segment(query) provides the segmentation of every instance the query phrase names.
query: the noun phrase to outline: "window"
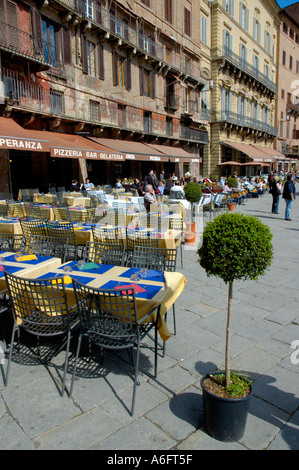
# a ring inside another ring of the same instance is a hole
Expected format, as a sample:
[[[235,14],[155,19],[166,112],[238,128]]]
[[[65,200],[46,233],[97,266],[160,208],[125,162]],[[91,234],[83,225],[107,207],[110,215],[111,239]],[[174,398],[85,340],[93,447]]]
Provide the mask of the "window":
[[[242,3],[240,3],[240,21],[241,27],[248,31],[249,21],[249,9]]]
[[[141,67],[140,68],[140,93],[141,95],[150,97],[154,99],[155,97],[155,77],[154,72],[145,68]]]
[[[164,7],[165,13],[164,11],[165,19],[166,21],[172,24],[173,8],[173,4],[172,0],[164,0]]]
[[[255,53],[253,56],[253,66],[257,72],[259,69],[259,58]]]
[[[100,103],[92,100],[90,100],[90,120],[93,122],[99,122],[100,120]]]
[[[56,33],[58,29],[54,25],[43,19],[42,22],[42,32],[43,46],[43,50],[44,56],[46,61],[56,67],[58,64],[58,57],[56,41]]]
[[[269,67],[266,63],[264,66],[264,74],[268,79],[269,77]]]
[[[184,9],[184,31],[187,36],[191,37],[191,12],[189,9],[185,8]]]
[[[288,28],[286,24],[286,23],[283,22],[282,29],[283,27],[283,31],[286,35],[288,32]]]
[[[90,19],[93,19],[94,17],[94,4],[93,0],[85,0],[85,16]]]
[[[150,7],[150,0],[141,0],[141,4],[142,3],[146,6]]]
[[[151,133],[152,131],[152,114],[153,113],[144,111],[143,115],[144,131],[144,132]]]
[[[167,116],[166,119],[166,135],[171,136],[173,135],[173,118]]]
[[[271,53],[271,38],[270,33],[266,30],[265,29],[264,43],[264,47],[267,52]]]
[[[103,44],[96,44],[86,39],[85,35],[81,35],[82,60],[83,73],[87,74],[93,77],[97,77],[103,80],[104,78],[104,69],[103,48]]]
[[[260,45],[261,37],[261,25],[257,19],[255,18],[254,17],[253,30],[253,34],[254,40],[256,40]]]
[[[87,65],[88,75],[95,77],[96,75],[96,69],[95,50],[95,44],[89,41],[86,41],[87,47]]]
[[[116,85],[127,88],[127,89],[131,89],[131,62],[130,60],[119,55],[115,52],[113,54],[113,85],[117,86]]]
[[[281,99],[284,99],[285,97],[285,90],[283,89],[281,89]]]
[[[289,37],[292,39],[294,39],[294,32],[290,27],[289,33]]]
[[[207,44],[207,18],[203,16],[201,16],[201,41],[205,44]]]
[[[56,115],[60,115],[64,114],[64,100],[63,93],[52,90],[50,90],[50,110],[52,114]]]
[[[282,58],[282,65],[286,65],[286,51],[283,51]]]
[[[293,58],[291,55],[289,61],[289,66],[290,70],[292,70],[293,64]]]
[[[299,74],[299,60],[297,60],[296,63],[296,73]]]
[[[252,102],[251,115],[252,119],[257,120],[258,120],[258,106],[257,102],[253,101]]]
[[[227,119],[227,115],[232,109],[232,91],[226,88],[222,88],[222,119],[226,120]]]
[[[228,50],[226,49],[232,50],[232,35],[226,30],[224,30],[223,33],[224,36],[223,37],[224,50]]]

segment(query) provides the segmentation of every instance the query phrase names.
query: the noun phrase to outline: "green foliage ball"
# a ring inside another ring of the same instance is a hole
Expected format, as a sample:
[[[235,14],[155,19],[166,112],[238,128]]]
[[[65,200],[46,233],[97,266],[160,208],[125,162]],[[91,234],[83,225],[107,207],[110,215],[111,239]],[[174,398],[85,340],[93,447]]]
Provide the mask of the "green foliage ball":
[[[227,180],[227,184],[229,188],[237,188],[238,186],[238,184],[237,179],[231,176],[229,176]]]
[[[197,182],[188,182],[184,187],[185,197],[188,201],[192,203],[196,203],[200,201],[202,195],[202,191],[201,188]]]
[[[212,221],[207,223],[203,233],[203,242],[201,247],[197,252],[200,264],[205,270],[208,276],[216,276],[222,278],[226,284],[235,280],[256,279],[266,271],[270,267],[273,256],[273,246],[271,242],[273,236],[268,226],[264,225],[256,216],[245,215],[238,213],[228,212],[218,216]]]

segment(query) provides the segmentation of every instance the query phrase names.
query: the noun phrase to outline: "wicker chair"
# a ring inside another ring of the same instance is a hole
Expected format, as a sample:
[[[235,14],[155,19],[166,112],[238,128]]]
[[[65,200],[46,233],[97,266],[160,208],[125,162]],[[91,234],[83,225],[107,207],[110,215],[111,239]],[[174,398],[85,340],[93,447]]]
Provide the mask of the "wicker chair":
[[[26,246],[28,246],[29,240],[31,235],[35,235],[46,236],[47,234],[46,224],[41,220],[20,220],[22,230],[25,240]]]
[[[50,360],[65,344],[65,337],[67,337],[64,368],[61,393],[63,397],[66,383],[66,375],[68,364],[69,349],[72,330],[78,323],[78,314],[77,309],[70,309],[67,303],[65,288],[63,280],[53,283],[54,279],[40,280],[24,279],[5,272],[5,276],[12,305],[14,321],[8,357],[7,369],[5,379],[5,387],[8,382],[10,368],[16,332],[21,328],[28,333],[38,337],[62,337],[63,341],[57,346],[52,354]],[[46,361],[41,359],[38,349],[38,355],[43,363]]]
[[[59,207],[54,207],[53,210],[54,216],[54,220],[61,221],[70,221],[70,214],[69,207],[63,206]]]
[[[118,350],[129,349],[131,352],[136,346],[136,358],[134,362],[134,383],[131,407],[131,416],[133,416],[135,407],[136,388],[138,383],[138,373],[141,342],[154,328],[155,332],[155,351],[154,374],[156,378],[157,372],[157,326],[160,308],[153,309],[156,313],[155,321],[145,322],[153,312],[152,311],[143,318],[139,320],[137,310],[134,290],[125,288],[106,290],[91,288],[84,285],[73,279],[73,283],[81,325],[70,392],[72,393],[74,380],[76,374],[82,338],[84,336],[88,338],[90,342],[101,348],[102,354],[102,358],[104,349],[113,350]]]
[[[83,259],[86,261],[91,261],[97,263],[105,264],[122,266],[124,265],[125,251],[125,246],[118,244],[112,244],[96,242],[87,242],[85,248]]]
[[[9,205],[7,201],[4,201],[6,202],[0,204],[0,216],[5,216],[5,217],[9,216]]]

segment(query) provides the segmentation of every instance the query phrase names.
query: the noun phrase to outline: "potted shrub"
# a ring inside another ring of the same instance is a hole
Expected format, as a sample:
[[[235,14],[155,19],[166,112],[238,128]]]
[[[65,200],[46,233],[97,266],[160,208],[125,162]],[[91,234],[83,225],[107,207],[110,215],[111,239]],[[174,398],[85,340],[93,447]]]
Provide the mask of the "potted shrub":
[[[190,219],[191,225],[191,232],[195,232],[196,228],[195,227],[194,216],[193,211],[194,213],[194,204],[198,203],[200,201],[202,194],[202,190],[198,183],[196,182],[188,182],[184,187],[185,196],[186,200],[190,202],[191,204],[191,221]]]
[[[272,234],[269,228],[256,217],[237,213],[226,212],[207,224],[203,233],[203,243],[197,252],[200,264],[206,271],[207,275],[220,277],[228,286],[228,302],[226,332],[225,361],[225,370],[221,373],[210,374],[202,379],[204,406],[204,416],[205,426],[209,434],[217,439],[225,441],[235,441],[240,439],[244,433],[249,405],[249,399],[252,393],[251,386],[246,379],[239,374],[230,371],[230,357],[232,298],[233,281],[238,280],[255,280],[269,268],[273,257]]]
[[[233,190],[233,188],[237,188],[238,184],[237,180],[235,177],[229,176],[227,182],[228,187],[232,189],[230,190]],[[231,197],[228,203],[228,209],[229,211],[233,211],[235,208],[235,203]]]

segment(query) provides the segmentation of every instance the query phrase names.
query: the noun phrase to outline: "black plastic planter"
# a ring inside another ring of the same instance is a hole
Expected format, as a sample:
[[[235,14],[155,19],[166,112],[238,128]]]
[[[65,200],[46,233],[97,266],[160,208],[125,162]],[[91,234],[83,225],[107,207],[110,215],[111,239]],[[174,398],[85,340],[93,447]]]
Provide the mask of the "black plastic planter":
[[[251,395],[252,397],[252,388],[248,395],[244,398],[230,399],[216,396],[205,389],[203,383],[208,376],[205,376],[201,382],[203,393],[204,419],[205,428],[209,435],[214,438],[221,441],[232,442],[239,441],[244,434],[245,430]],[[220,373],[218,371],[215,375]]]

